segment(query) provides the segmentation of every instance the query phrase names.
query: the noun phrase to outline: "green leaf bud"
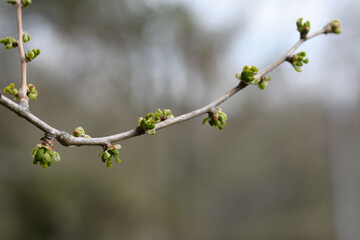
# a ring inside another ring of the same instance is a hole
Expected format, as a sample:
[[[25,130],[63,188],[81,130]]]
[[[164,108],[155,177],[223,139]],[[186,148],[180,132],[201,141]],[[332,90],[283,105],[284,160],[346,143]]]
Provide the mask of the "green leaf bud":
[[[16,45],[17,47],[17,43],[15,39],[16,38],[11,37],[7,37],[0,40],[1,45],[2,44],[4,44],[7,49],[11,49],[15,47]]]
[[[30,41],[31,39],[31,38],[26,31],[24,31],[23,36],[23,41],[26,42]]]
[[[34,160],[36,160],[38,162],[42,162],[42,160],[43,156],[46,151],[46,149],[42,147],[40,147],[36,152],[35,157],[34,155]]]
[[[119,144],[115,144],[117,145],[113,145],[113,147],[119,150],[120,148],[121,150],[121,145]]]
[[[203,119],[202,124],[205,125],[210,119],[210,117],[207,117]]]
[[[306,35],[309,33],[310,29],[310,23],[311,22],[307,21],[303,24],[303,22],[302,24],[303,18],[299,18],[296,23],[297,27],[297,29],[300,33],[301,38],[306,38]]]
[[[150,129],[145,131],[147,132],[147,133],[151,135],[155,135],[156,131],[154,129]]]
[[[115,156],[116,160],[116,163],[121,163],[121,161],[122,161],[119,157]]]
[[[12,43],[10,43],[6,45],[6,49],[10,49],[14,48]]]
[[[32,49],[28,51],[25,55],[26,59],[30,62],[31,61],[35,58],[41,53],[40,49]]]
[[[60,155],[49,146],[41,145],[43,144],[38,144],[36,148],[33,149],[32,154],[32,155],[34,159],[33,164],[37,164],[38,163],[45,168],[52,165],[54,161],[60,161]]]
[[[109,151],[105,151],[103,155],[103,158],[107,159],[111,158],[111,153],[110,155]]]
[[[42,156],[42,162],[44,162],[48,163],[53,161],[53,156],[51,152],[48,152],[51,150],[46,150],[44,154]]]
[[[32,157],[34,157],[39,149],[39,145],[33,149],[32,152]]]
[[[4,88],[4,92],[7,93],[8,93],[13,96],[14,96],[15,101],[17,98],[18,100],[18,91],[15,87],[14,83],[11,83],[10,85]]]
[[[217,107],[214,111],[208,113],[209,116],[205,118],[202,122],[204,124],[206,124],[208,122],[210,126],[217,127],[220,129],[218,130],[222,130],[226,124],[226,122],[228,118],[226,114],[226,113],[223,112],[221,108]]]
[[[258,85],[259,89],[263,90],[267,87],[268,83],[265,81],[261,81]]]
[[[36,100],[37,95],[30,93],[27,95],[30,99],[35,100]]]
[[[30,0],[21,0],[22,6],[25,8],[29,6],[30,5],[32,1]]]
[[[142,117],[138,117],[137,121],[139,126],[140,126],[140,122],[141,123],[143,118]]]
[[[61,160],[60,155],[56,152],[54,151],[53,155],[54,153],[54,160],[57,162]]]
[[[14,0],[7,0],[7,4],[8,3],[12,5],[16,4],[16,1]]]
[[[33,100],[37,100],[36,99],[38,95],[38,93],[34,85],[32,84],[28,84],[28,88],[29,90],[27,94],[28,97]]]
[[[110,159],[109,161],[108,159],[107,164],[107,168],[111,167],[113,164]]]
[[[260,80],[256,79],[255,79],[254,75],[258,72],[258,68],[254,66],[251,67],[251,68],[247,66],[244,66],[242,73],[239,75],[240,74],[236,74],[236,78],[237,78],[241,81],[252,84],[258,84],[256,83]]]
[[[107,162],[106,161],[106,159],[107,158],[103,157],[104,156],[104,152],[101,152],[99,155],[103,163]]]
[[[107,164],[107,167],[110,167],[112,164],[113,157],[114,158],[116,159],[116,163],[120,163],[121,161],[121,159],[119,157],[119,149],[122,147],[118,144],[114,145],[109,145],[105,147],[104,151],[99,154],[100,158],[101,158],[102,162]]]
[[[309,61],[309,59],[305,58],[306,56],[306,52],[302,51],[304,52],[300,52],[287,58],[287,61],[292,64],[294,68],[297,72],[301,72],[302,70],[303,69],[299,68],[303,66],[303,64],[307,64]]]
[[[31,51],[30,49],[30,51],[25,54],[27,55],[25,55],[27,59],[31,61],[32,60],[34,60],[32,59],[36,56],[35,55],[34,51]]]
[[[331,27],[331,31],[336,34],[340,34],[342,32],[340,28],[340,20],[338,19],[336,19],[330,22]]]

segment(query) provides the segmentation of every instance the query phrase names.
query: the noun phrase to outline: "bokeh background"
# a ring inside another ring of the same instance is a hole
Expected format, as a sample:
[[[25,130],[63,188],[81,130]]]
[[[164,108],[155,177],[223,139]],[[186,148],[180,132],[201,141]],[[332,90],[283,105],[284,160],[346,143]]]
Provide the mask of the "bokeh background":
[[[199,108],[223,94],[239,82],[233,77],[245,65],[255,65],[262,69],[286,52],[298,39],[295,22],[300,17],[310,20],[314,31],[336,18],[341,18],[342,34],[322,36],[305,43],[298,51],[307,51],[310,62],[299,75],[289,64],[284,64],[271,73],[272,79],[265,92],[251,86],[221,105],[230,118],[222,131],[201,124],[201,117],[161,130],[154,136],[142,136],[123,141],[120,156],[123,162],[108,169],[99,159],[100,147],[65,147],[55,144],[63,160],[46,170],[32,164],[31,152],[43,134],[32,125],[0,106],[0,239],[112,239],[145,240],[179,239],[324,240],[360,240],[360,86],[359,82],[360,2],[354,0],[332,1],[195,0],[77,0],[34,0],[32,5],[23,12],[24,28],[32,38],[25,48],[41,48],[42,54],[28,66],[28,82],[35,84],[39,92],[39,99],[31,104],[31,111],[54,127],[69,132],[78,126],[83,126],[88,134],[95,137],[117,133],[134,128],[138,117],[160,108],[169,108],[177,115]],[[19,85],[20,67],[17,51],[0,49],[0,89],[14,82]],[[16,35],[16,9],[0,1],[0,36]]]

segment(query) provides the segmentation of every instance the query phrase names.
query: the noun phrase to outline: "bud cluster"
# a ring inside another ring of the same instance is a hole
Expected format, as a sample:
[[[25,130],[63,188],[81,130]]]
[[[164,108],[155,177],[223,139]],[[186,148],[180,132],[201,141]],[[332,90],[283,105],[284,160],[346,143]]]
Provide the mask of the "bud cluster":
[[[17,42],[14,37],[8,36],[10,37],[3,38],[0,40],[0,44],[4,44],[6,48],[7,49],[11,49],[17,46]]]
[[[243,70],[241,74],[236,73],[236,78],[246,83],[251,84],[257,83],[259,80],[260,79],[255,79],[254,75],[258,72],[258,68],[254,66],[250,67],[246,65],[246,66],[243,67]]]
[[[271,77],[269,76],[267,77],[263,76],[258,84],[259,89],[263,90],[267,87],[268,83],[269,80],[270,82]]]
[[[18,98],[18,91],[15,87],[15,85],[16,84],[12,83],[11,84],[3,89],[3,90],[5,93],[9,93],[10,95],[14,96],[14,99],[17,100]]]
[[[306,57],[306,52],[302,51],[287,58],[286,60],[293,65],[294,69],[298,72],[300,72],[303,70],[299,67],[302,67],[304,62],[306,65],[309,61],[309,59],[304,57]]]
[[[122,147],[118,144],[114,145],[109,145],[104,148],[104,151],[99,154],[100,158],[101,158],[102,162],[107,164],[107,167],[111,167],[113,163],[112,161],[114,157],[116,159],[116,163],[120,163],[121,161],[121,159],[119,157],[119,149]]]
[[[210,126],[217,127],[220,129],[218,130],[222,130],[226,124],[227,118],[228,118],[226,114],[226,113],[223,112],[221,108],[217,107],[215,110],[208,113],[208,117],[207,117],[201,122],[205,125],[208,122]]]
[[[92,138],[88,135],[86,135],[84,129],[80,126],[76,128],[75,128],[73,132],[72,133],[73,136],[75,137],[79,137]]]
[[[241,74],[238,73],[234,76],[239,80],[248,84],[253,84],[258,85],[259,88],[263,90],[264,89],[266,88],[268,83],[267,83],[270,79],[270,75],[269,77],[255,78],[255,76],[258,72],[258,68],[254,66],[251,67],[251,68],[248,66],[244,66]]]
[[[9,86],[5,87],[3,91],[10,94],[10,95],[14,96],[14,100],[17,100],[18,98],[19,89],[18,91],[17,88],[16,90],[14,82],[13,84],[12,82]],[[33,100],[37,100],[36,99],[38,95],[38,92],[33,84],[28,84],[27,87],[28,87],[27,94],[28,97]],[[21,87],[20,88],[21,90]]]
[[[29,6],[32,2],[31,0],[21,0],[22,7],[24,7],[24,8]],[[7,4],[8,3],[12,5],[16,4],[16,0],[7,0]]]
[[[305,39],[310,30],[310,23],[311,22],[307,21],[304,23],[302,23],[303,19],[304,18],[299,18],[296,23],[297,27],[297,29],[300,33],[300,37],[303,39],[304,37]]]
[[[51,146],[44,145],[42,144],[38,144],[36,148],[33,149],[32,154],[32,155],[34,159],[33,164],[35,164],[35,165],[39,163],[44,168],[46,168],[52,165],[54,161],[60,161],[60,156],[57,152],[53,150]]]
[[[138,126],[146,132],[151,135],[154,135],[155,133],[155,124],[157,124],[158,123],[174,117],[172,114],[170,109],[162,109],[164,110],[159,109],[154,113],[152,112],[147,114],[145,117],[139,117],[138,120]]]
[[[26,58],[28,62],[30,62],[34,59],[41,53],[40,49],[33,49],[29,50],[25,55],[25,59]]]
[[[28,84],[27,88],[28,87],[27,95],[30,99],[35,100],[36,100],[36,99],[38,95],[38,93],[34,85],[32,84]]]
[[[342,32],[340,28],[340,20],[338,19],[336,19],[334,20],[329,23],[331,27],[331,32],[336,34],[340,34]]]
[[[32,2],[31,0],[21,0],[22,5],[24,8],[29,6]]]

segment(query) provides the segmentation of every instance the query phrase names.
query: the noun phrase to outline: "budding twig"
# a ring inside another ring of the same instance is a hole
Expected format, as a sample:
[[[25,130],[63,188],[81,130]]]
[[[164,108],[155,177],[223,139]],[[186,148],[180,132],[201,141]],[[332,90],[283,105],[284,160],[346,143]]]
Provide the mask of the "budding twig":
[[[12,111],[18,114],[19,116],[24,118],[44,132],[54,135],[59,143],[65,146],[75,145],[79,146],[88,145],[107,146],[112,143],[144,134],[147,131],[139,131],[139,126],[131,130],[117,134],[103,137],[94,138],[80,137],[76,137],[52,127],[37,117],[29,111],[21,104],[17,104],[6,97],[2,96],[0,91],[0,103]],[[205,114],[210,113],[218,106],[240,91],[250,85],[242,80],[238,85],[230,90],[225,94],[207,105],[203,107],[182,115],[172,118],[170,118],[155,124],[155,128],[152,130],[158,130]],[[332,32],[337,33],[332,29],[336,29],[337,21],[331,25],[327,25],[320,30],[310,35],[302,35],[299,41],[285,53],[285,54],[272,64],[263,70],[256,73],[252,78],[262,80],[267,79],[265,76],[284,62],[293,54],[296,49],[306,41],[315,37],[321,34]],[[25,88],[27,90],[26,81],[26,64],[27,62],[24,56],[21,34],[22,34],[21,17],[21,10],[19,0],[16,1],[18,9],[19,43],[19,54],[24,70],[22,73],[22,97],[26,96],[26,91],[24,95]]]
[[[26,75],[27,65],[27,61],[25,57],[25,54],[23,44],[23,33],[24,35],[22,24],[22,4],[20,0],[16,0],[17,18],[18,37],[17,44],[19,56],[21,64],[21,90],[19,91],[18,96],[20,100],[20,105],[25,108],[29,110],[29,99],[27,95],[27,91],[28,91]]]

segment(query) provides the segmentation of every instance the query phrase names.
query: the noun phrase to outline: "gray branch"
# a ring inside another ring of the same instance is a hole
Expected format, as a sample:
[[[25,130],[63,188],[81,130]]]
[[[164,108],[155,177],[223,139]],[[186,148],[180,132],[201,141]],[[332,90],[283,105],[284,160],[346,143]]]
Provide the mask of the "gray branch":
[[[145,131],[138,127],[128,131],[113,135],[103,137],[93,138],[75,137],[63,131],[61,131],[49,125],[30,112],[28,109],[23,107],[4,96],[0,93],[0,104],[4,106],[29,122],[41,130],[45,133],[54,135],[59,143],[65,146],[76,145],[76,146],[91,145],[105,146],[111,143],[123,140],[141,135],[145,133]],[[241,81],[238,85],[219,98],[205,106],[188,113],[175,117],[156,124],[155,130],[159,130],[166,127],[185,121],[195,118],[213,111],[218,106],[249,85]],[[312,34],[300,39],[289,51],[271,65],[258,73],[253,77],[260,78],[266,75],[283,63],[287,58],[291,56],[296,49],[306,41],[315,37],[321,34],[325,34],[330,32],[331,28],[328,23],[324,28]]]

